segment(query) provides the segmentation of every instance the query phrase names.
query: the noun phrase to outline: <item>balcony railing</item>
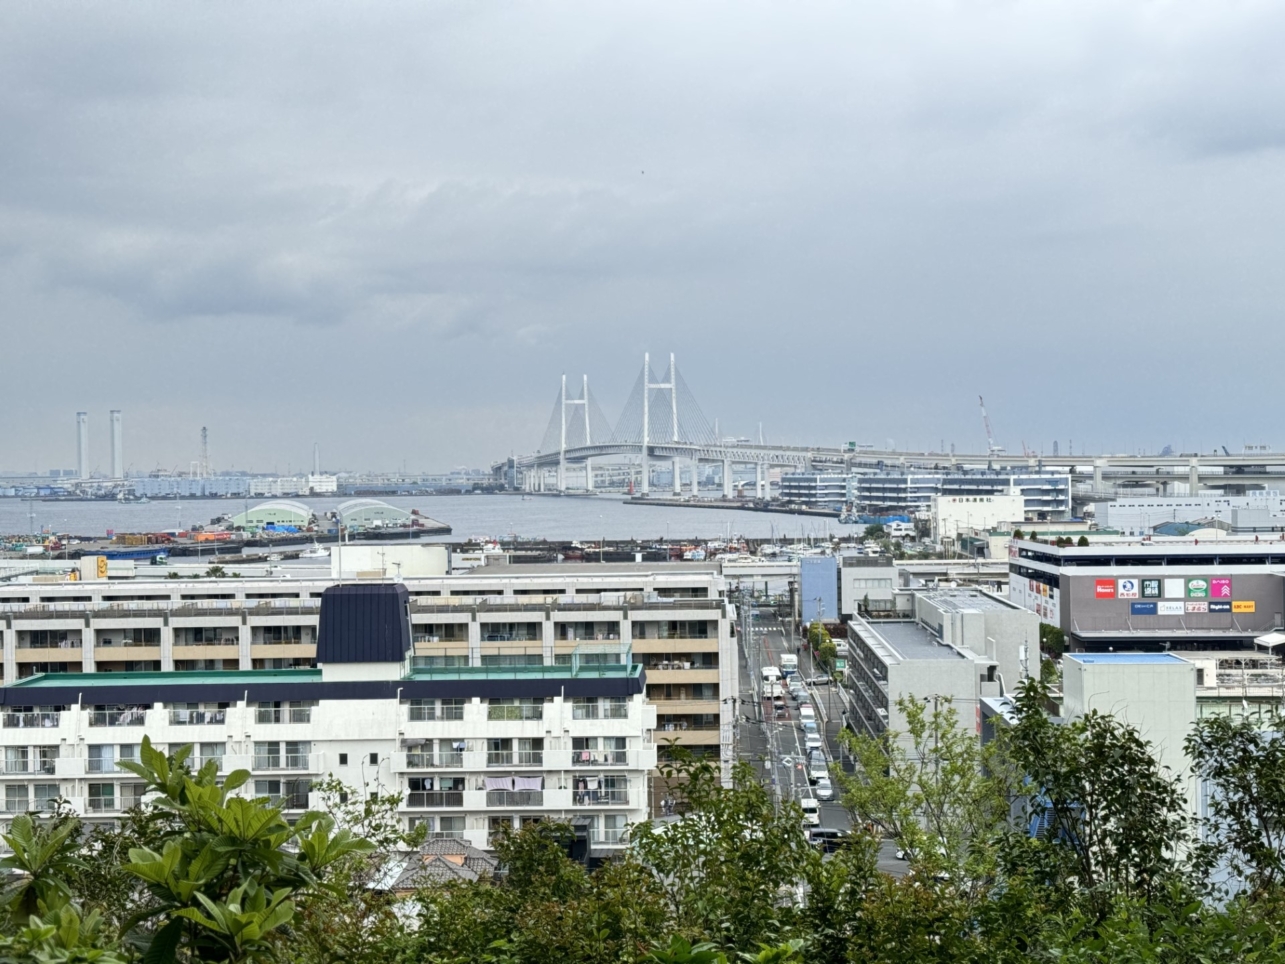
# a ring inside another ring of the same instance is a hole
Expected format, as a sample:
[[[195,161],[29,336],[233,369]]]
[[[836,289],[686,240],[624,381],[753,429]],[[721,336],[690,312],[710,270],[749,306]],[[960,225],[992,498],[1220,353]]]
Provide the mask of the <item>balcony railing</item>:
[[[87,808],[90,812],[108,812],[117,810],[117,806],[114,797],[92,797],[86,800]]]
[[[20,813],[28,811],[30,808],[27,798],[18,798],[16,799],[5,799],[4,804],[5,812],[12,813]]]
[[[90,711],[89,726],[94,727],[109,727],[142,726],[146,724],[146,711],[141,709],[125,709],[127,710]]]
[[[116,759],[89,758],[86,762],[86,772],[93,774],[117,773]]]
[[[491,790],[487,791],[486,802],[487,807],[520,807],[543,806],[543,790]]]
[[[452,830],[450,831],[441,831],[431,832],[427,834],[427,839],[463,839],[464,835],[464,831],[460,830]]]
[[[627,766],[627,750],[599,750],[597,751],[572,751],[571,766],[592,766],[596,767],[607,766]]]
[[[435,755],[431,753],[407,753],[407,767],[419,769],[452,768],[462,768],[464,764],[463,753],[445,753]]]
[[[429,706],[410,706],[408,718],[410,722],[444,721],[460,721],[464,719],[463,706],[449,706],[440,708]]]
[[[216,764],[215,772],[222,772],[223,766],[223,756],[211,756],[209,757],[195,757],[191,758],[191,765],[194,770],[199,772],[206,764],[212,762]]]
[[[266,794],[269,806],[276,807],[285,810],[308,809],[308,794]]]
[[[226,710],[207,710],[171,709],[169,715],[169,722],[173,725],[223,725],[226,721]]]
[[[463,791],[412,791],[407,794],[406,807],[415,808],[463,807]]]
[[[526,751],[518,751],[517,756],[517,765],[521,767],[543,767],[543,750],[528,750]]]
[[[60,722],[60,712],[30,712],[28,713],[5,713],[3,719],[3,728],[28,728],[57,727]]]
[[[253,759],[253,768],[257,770],[306,770],[309,766],[309,754],[287,754],[283,757],[278,755],[255,755]]]
[[[599,790],[574,790],[573,795],[573,806],[624,806],[630,803],[628,789],[601,789]]]
[[[514,765],[514,755],[512,751],[489,751],[487,754],[487,767],[510,767]]]
[[[5,760],[0,762],[0,766],[5,774],[24,774],[29,772],[30,765],[28,760]]]
[[[533,705],[488,705],[488,721],[531,721],[543,719],[543,704]]]
[[[590,837],[592,843],[602,845],[606,845],[610,846],[621,845],[627,842],[627,833],[626,829],[609,828],[611,829],[593,830]]]
[[[20,639],[17,645],[17,649],[37,649],[41,650],[58,649],[82,649],[82,643],[80,639],[72,640],[71,639],[52,642],[24,642]]]
[[[256,713],[256,723],[263,724],[296,723],[311,723],[311,707],[293,707],[289,708],[257,708]]]

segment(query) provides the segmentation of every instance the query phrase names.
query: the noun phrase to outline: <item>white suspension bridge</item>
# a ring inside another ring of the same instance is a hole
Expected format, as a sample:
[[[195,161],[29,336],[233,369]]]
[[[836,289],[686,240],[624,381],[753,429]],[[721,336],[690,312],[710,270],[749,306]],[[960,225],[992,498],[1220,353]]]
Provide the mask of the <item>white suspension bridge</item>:
[[[701,465],[721,464],[721,494],[725,499],[735,496],[734,469],[745,466],[753,467],[755,497],[766,498],[768,470],[776,466],[797,472],[908,469],[992,471],[1039,470],[1069,474],[1103,497],[1137,491],[1163,491],[1175,481],[1183,481],[1189,488],[1235,490],[1265,483],[1285,488],[1285,453],[1257,452],[1165,455],[1051,456],[1008,454],[991,444],[991,451],[982,453],[912,452],[846,447],[776,445],[720,437],[716,426],[711,426],[683,378],[671,353],[663,377],[653,370],[649,353],[614,428],[591,393],[587,374],[582,377],[577,398],[570,395],[565,374],[540,449],[512,460],[518,487],[530,491],[594,490],[592,460],[624,457],[641,462],[640,495],[651,495],[651,470],[657,463],[670,462],[672,494],[681,495],[686,478],[692,497],[700,495]],[[508,463],[497,463],[492,470],[499,475]]]

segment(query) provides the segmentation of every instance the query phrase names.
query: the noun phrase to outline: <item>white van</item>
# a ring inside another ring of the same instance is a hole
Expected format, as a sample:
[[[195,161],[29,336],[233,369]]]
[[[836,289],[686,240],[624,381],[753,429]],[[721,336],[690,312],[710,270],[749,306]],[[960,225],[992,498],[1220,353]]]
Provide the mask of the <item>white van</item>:
[[[819,748],[810,752],[808,756],[808,775],[810,783],[817,783],[821,778],[829,776],[828,765],[824,755]]]
[[[813,707],[810,703],[800,703],[798,709],[800,718],[805,720],[810,719],[815,719],[815,711]]]
[[[818,800],[812,796],[808,796],[801,798],[799,802],[803,812],[803,824],[806,826],[820,826],[820,808]]]
[[[766,666],[761,670],[762,686],[762,697],[770,699],[783,695],[780,671],[774,666]]]

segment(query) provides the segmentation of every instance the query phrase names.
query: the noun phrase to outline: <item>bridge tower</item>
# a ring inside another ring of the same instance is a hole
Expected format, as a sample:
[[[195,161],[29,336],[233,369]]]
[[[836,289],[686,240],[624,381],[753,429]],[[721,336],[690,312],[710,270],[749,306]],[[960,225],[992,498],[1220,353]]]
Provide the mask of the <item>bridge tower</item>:
[[[671,353],[667,382],[651,382],[653,375],[650,366],[650,354],[644,353],[643,386],[643,407],[641,453],[641,495],[648,496],[650,487],[649,468],[650,420],[650,395],[652,390],[667,390],[670,395],[672,442],[679,442],[678,407],[676,389],[677,380],[676,373],[675,354]],[[680,491],[679,462],[676,457],[673,462],[674,481],[673,490],[677,495]]]
[[[587,374],[583,376],[583,391],[580,399],[568,399],[567,394],[567,382],[565,372],[561,380],[560,417],[560,439],[557,488],[560,493],[566,492],[566,468],[567,432],[568,428],[567,411],[568,406],[583,405],[585,445],[592,444],[588,398],[589,400]],[[590,460],[586,459],[585,464],[588,490],[592,491],[593,485]]]

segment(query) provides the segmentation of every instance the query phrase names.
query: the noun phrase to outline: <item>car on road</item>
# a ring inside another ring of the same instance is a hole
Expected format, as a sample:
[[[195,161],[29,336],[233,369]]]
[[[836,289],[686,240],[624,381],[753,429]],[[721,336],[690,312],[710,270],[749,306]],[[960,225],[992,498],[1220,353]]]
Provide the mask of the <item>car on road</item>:
[[[824,741],[818,732],[805,732],[805,738],[804,743],[806,751],[821,751],[824,745]]]
[[[818,800],[829,801],[834,798],[834,792],[832,783],[829,776],[825,776],[818,779],[813,789],[814,795]]]
[[[829,778],[828,762],[821,748],[809,750],[808,757],[808,775],[810,783],[816,783],[822,778]]]
[[[800,799],[799,803],[803,813],[803,822],[805,826],[819,826],[820,822],[820,807],[818,799],[813,796],[806,796]]]
[[[802,719],[815,719],[815,710],[810,703],[800,703],[799,708],[799,714]]]
[[[825,853],[832,853],[841,847],[849,837],[849,832],[836,828],[814,827],[808,831],[809,842],[815,847]]]
[[[807,678],[805,682],[809,685],[830,685],[833,681],[831,677],[823,675],[818,675]]]

